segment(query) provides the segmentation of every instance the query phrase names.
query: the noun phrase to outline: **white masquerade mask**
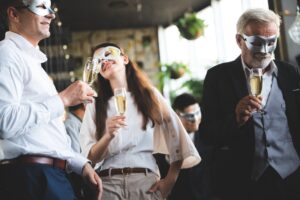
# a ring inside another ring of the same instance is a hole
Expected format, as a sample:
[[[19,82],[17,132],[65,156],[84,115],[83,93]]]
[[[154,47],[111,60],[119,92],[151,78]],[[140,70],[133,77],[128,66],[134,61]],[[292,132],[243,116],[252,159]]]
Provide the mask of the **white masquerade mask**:
[[[94,59],[98,59],[100,61],[107,60],[105,61],[110,60],[115,60],[120,57],[121,53],[121,50],[119,48],[112,46],[108,46],[104,48],[101,51],[97,52],[98,53],[94,55]]]
[[[277,36],[275,35],[269,37],[259,36],[261,35],[248,36],[244,34],[241,35],[246,43],[247,48],[253,52],[254,53],[273,53],[276,48],[277,38]]]
[[[51,8],[51,1],[49,0],[22,0],[23,4],[31,11],[36,14],[40,16],[45,16],[49,14],[53,14],[54,12]]]
[[[179,116],[190,122],[194,122],[200,118],[201,117],[201,113],[200,109],[196,111],[191,113],[185,113],[179,112]]]
[[[95,54],[94,55],[93,59],[103,67],[103,62],[108,61],[114,61],[118,59],[121,55],[121,50],[119,48],[112,46],[107,46],[100,51]]]

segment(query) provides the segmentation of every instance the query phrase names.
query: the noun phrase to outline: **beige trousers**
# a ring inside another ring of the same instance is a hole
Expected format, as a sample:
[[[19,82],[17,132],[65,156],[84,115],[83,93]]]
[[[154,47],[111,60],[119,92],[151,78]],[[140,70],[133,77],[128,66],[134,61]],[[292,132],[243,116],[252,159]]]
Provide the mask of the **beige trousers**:
[[[159,178],[156,174],[150,172],[146,174],[142,173],[135,173],[127,175],[116,175],[104,177],[101,177],[103,184],[103,194],[102,199],[105,200],[164,200],[159,190],[153,193],[146,193],[156,181],[157,182]]]

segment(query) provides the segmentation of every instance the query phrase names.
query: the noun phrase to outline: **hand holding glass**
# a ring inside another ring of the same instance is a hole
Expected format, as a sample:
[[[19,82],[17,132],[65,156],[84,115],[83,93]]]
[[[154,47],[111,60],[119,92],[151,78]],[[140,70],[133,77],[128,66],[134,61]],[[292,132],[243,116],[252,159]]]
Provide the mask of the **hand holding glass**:
[[[118,115],[124,115],[126,110],[126,89],[124,88],[118,88],[114,89],[115,104],[117,112],[120,114]]]

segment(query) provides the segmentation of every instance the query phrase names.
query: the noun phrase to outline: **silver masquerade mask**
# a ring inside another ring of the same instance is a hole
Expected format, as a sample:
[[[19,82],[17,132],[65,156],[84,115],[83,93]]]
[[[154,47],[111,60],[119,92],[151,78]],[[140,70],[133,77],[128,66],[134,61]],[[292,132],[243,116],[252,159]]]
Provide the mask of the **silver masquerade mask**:
[[[191,113],[185,113],[179,112],[179,116],[190,122],[194,122],[201,117],[201,111],[199,110],[196,111]]]
[[[247,48],[253,52],[254,53],[268,53],[272,54],[276,48],[277,40],[277,36],[275,35],[273,35],[269,37],[259,36],[261,35],[248,36],[244,34],[241,34],[242,37],[246,43]]]
[[[25,7],[29,9],[32,12],[40,16],[45,16],[49,14],[53,14],[55,13],[51,8],[51,1],[49,0],[22,0],[23,3]]]

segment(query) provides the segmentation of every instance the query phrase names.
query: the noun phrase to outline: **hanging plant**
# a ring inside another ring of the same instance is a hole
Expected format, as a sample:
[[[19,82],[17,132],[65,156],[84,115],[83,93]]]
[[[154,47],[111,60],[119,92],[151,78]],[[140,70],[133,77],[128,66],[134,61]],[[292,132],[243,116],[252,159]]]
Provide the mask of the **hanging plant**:
[[[165,75],[172,79],[177,79],[181,77],[186,73],[184,72],[188,72],[189,70],[187,65],[183,63],[179,62],[172,62],[174,63],[166,64],[162,64],[161,67],[163,68],[162,71]]]
[[[159,73],[159,88],[162,89],[166,81],[170,80],[171,79],[177,79],[181,77],[186,73],[189,73],[190,71],[187,65],[183,63],[179,62],[172,62],[174,63],[165,64],[161,64],[160,67],[161,71]]]
[[[181,36],[189,40],[192,40],[197,38],[204,34],[204,29],[205,27],[204,20],[201,19],[197,17],[196,13],[192,12],[194,13],[185,13],[185,15],[178,20],[175,24],[178,28]]]

